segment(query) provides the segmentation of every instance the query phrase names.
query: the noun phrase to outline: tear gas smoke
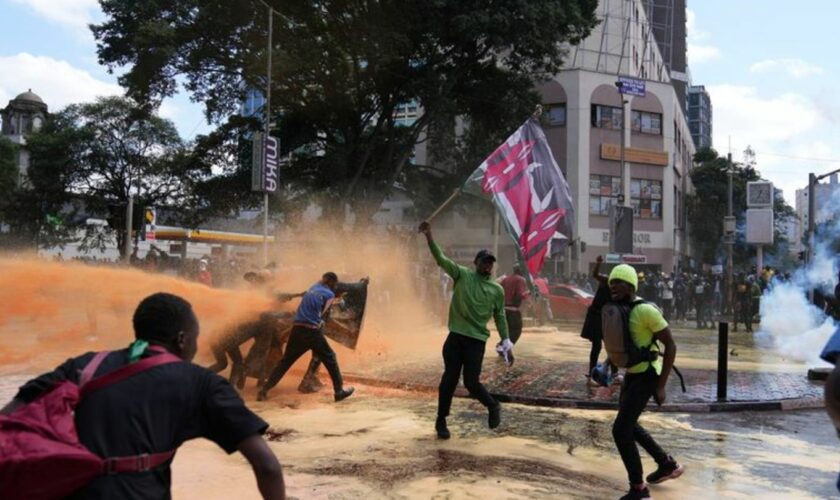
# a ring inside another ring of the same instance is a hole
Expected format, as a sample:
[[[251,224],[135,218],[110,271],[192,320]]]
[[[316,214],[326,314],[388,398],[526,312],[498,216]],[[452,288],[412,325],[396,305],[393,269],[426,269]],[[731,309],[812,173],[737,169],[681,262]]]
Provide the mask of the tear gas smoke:
[[[816,235],[814,257],[807,266],[796,271],[789,283],[777,283],[762,297],[760,307],[761,323],[757,335],[769,335],[777,348],[784,356],[810,364],[827,365],[818,356],[828,340],[839,326],[833,319],[807,300],[808,290],[816,289],[828,296],[833,296],[838,272],[838,256],[833,248],[840,239],[840,220],[832,216],[840,211],[840,190],[836,190],[820,212],[829,215],[827,223],[820,227],[820,232]]]

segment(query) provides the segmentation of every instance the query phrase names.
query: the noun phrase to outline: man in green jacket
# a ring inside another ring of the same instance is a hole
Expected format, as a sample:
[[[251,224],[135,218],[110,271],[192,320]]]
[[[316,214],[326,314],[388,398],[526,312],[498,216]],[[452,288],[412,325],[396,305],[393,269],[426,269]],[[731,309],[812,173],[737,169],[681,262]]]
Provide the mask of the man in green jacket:
[[[463,368],[464,385],[472,396],[476,397],[489,411],[488,423],[491,430],[500,424],[500,405],[479,381],[486,342],[490,335],[486,325],[492,316],[495,320],[496,326],[502,339],[501,349],[509,353],[512,349],[505,316],[503,288],[492,279],[491,272],[496,259],[488,250],[481,250],[474,259],[475,271],[458,265],[446,257],[434,241],[429,222],[423,222],[418,229],[426,238],[432,255],[438,264],[455,282],[449,312],[448,328],[450,332],[443,346],[444,371],[439,388],[438,414],[435,426],[438,437],[447,440],[450,436],[446,421],[455,390]]]

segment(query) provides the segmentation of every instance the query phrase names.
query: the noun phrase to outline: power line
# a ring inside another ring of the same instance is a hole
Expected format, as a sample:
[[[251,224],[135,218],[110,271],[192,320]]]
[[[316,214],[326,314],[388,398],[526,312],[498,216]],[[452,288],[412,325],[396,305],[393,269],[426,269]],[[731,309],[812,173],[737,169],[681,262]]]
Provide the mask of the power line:
[[[829,158],[818,158],[804,157],[789,155],[778,153],[767,152],[756,150],[755,152],[756,156],[765,155],[784,158],[791,159],[806,161],[811,161],[829,163],[840,163],[840,158],[831,159]]]

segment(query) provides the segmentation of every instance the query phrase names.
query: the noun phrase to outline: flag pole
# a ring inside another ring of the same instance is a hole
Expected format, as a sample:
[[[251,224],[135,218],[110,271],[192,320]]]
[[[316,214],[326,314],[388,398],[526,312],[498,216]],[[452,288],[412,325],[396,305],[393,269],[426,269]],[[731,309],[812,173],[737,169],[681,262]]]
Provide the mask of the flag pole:
[[[451,203],[456,198],[462,193],[460,188],[454,191],[450,197],[441,204],[430,216],[425,219],[426,222],[430,222]]]

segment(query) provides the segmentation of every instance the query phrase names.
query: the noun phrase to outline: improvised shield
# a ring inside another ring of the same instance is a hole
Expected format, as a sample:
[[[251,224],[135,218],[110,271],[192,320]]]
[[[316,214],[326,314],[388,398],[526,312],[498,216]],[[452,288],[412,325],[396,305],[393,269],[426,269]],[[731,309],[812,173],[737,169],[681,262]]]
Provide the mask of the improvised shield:
[[[336,290],[343,300],[335,302],[329,312],[324,331],[325,336],[351,349],[355,350],[363,322],[366,306],[368,281],[364,280],[353,283],[339,283]]]

